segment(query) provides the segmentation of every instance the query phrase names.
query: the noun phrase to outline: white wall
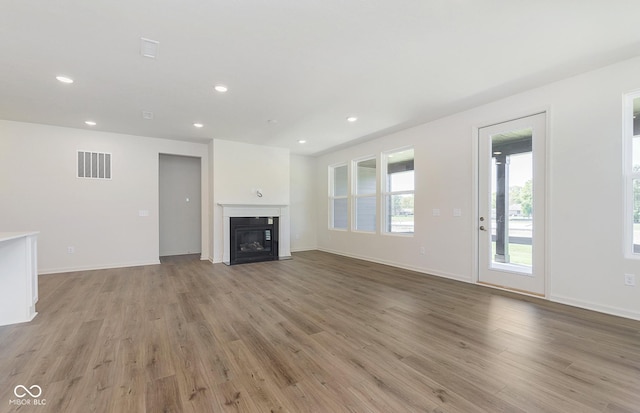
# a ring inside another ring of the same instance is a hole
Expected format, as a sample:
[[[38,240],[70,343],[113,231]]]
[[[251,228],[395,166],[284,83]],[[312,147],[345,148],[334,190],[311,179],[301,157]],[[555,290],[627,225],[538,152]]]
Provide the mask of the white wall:
[[[194,156],[202,158],[202,243],[203,251],[209,251],[209,175],[208,145],[134,136],[6,121],[0,121],[0,231],[39,230],[39,272],[43,273],[149,264],[158,262],[159,253],[158,206],[158,161],[160,153]],[[77,149],[112,153],[112,180],[93,180],[76,178],[77,169],[76,153]],[[139,210],[149,210],[149,216],[139,217]],[[66,253],[69,246],[75,247],[75,254]]]
[[[318,198],[316,195],[316,173],[315,158],[306,156],[296,155],[291,155],[290,160],[290,187],[291,191],[290,200],[291,234],[291,251],[297,251],[317,249],[317,206]],[[321,197],[319,202],[325,202],[325,198]]]
[[[318,245],[320,249],[377,261],[474,283],[477,276],[474,250],[477,233],[475,220],[476,128],[545,110],[549,110],[548,159],[548,245],[547,262],[550,300],[640,319],[640,287],[624,286],[624,272],[640,275],[640,260],[626,259],[623,252],[623,216],[624,206],[622,164],[623,157],[622,94],[640,88],[640,57],[526,92],[458,114],[368,142],[321,156],[317,160],[318,226]],[[415,236],[407,237],[328,230],[327,188],[327,170],[329,165],[407,145],[415,146],[416,196]],[[442,216],[432,217],[432,208],[440,208]],[[453,217],[453,208],[462,209],[462,217]],[[426,255],[419,255],[420,247],[425,247]]]
[[[271,204],[288,205],[290,201],[290,155],[288,149],[261,146],[218,139],[213,139],[213,262],[221,262],[223,255],[223,217],[220,203],[237,204]],[[257,197],[256,189],[261,189],[262,197]],[[290,234],[281,234],[282,237]]]

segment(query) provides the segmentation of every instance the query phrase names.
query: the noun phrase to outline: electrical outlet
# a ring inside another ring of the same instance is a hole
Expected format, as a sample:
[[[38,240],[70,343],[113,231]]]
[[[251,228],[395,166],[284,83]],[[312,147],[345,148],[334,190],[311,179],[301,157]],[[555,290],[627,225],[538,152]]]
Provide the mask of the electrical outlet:
[[[419,250],[420,255],[426,255],[426,248],[423,246],[421,246]]]
[[[625,274],[624,277],[624,281],[626,286],[634,286],[636,285],[635,280],[635,275],[633,274]]]
[[[75,247],[71,246],[69,246],[68,249],[68,253],[71,254],[75,253]]]

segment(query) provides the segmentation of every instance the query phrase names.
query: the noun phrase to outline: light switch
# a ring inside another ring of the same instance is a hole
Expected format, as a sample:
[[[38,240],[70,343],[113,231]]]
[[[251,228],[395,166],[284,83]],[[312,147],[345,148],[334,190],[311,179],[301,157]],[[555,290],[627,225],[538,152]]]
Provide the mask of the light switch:
[[[441,214],[440,209],[438,208],[434,208],[432,212],[433,216],[440,216]]]
[[[147,210],[139,210],[139,216],[141,217],[145,217],[149,216],[149,211]]]
[[[454,208],[453,211],[453,216],[456,217],[460,217],[462,214],[462,212],[460,208]]]

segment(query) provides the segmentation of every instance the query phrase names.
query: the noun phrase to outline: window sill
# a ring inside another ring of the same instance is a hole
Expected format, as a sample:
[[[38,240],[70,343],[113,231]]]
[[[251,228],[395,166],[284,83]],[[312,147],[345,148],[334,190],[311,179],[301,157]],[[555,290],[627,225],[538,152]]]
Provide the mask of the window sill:
[[[414,237],[414,232],[410,233],[400,233],[386,232],[382,232],[382,235],[388,236],[399,237],[410,238]]]

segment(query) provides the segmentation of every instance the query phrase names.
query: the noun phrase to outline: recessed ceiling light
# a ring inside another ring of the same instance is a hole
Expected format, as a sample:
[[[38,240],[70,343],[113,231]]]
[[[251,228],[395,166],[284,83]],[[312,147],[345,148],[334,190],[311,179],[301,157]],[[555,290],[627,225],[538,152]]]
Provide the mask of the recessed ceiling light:
[[[204,125],[201,123],[194,123],[193,126],[197,128],[202,128]]]
[[[492,153],[495,155],[500,155],[503,153],[500,151],[496,151]]]
[[[302,139],[297,141],[299,142],[297,143],[304,144],[308,141]]]
[[[59,75],[61,76],[56,76],[56,79],[62,83],[70,84],[74,82],[73,79],[69,78],[70,77]]]
[[[86,122],[85,120],[85,124],[89,126],[96,126],[96,122],[95,121],[87,120]]]
[[[354,116],[349,116],[348,118],[347,116],[347,121],[349,122],[353,122],[357,121],[358,118]]]
[[[228,91],[228,87],[224,85],[220,84],[218,84],[214,86],[214,89],[218,92],[223,93]]]

